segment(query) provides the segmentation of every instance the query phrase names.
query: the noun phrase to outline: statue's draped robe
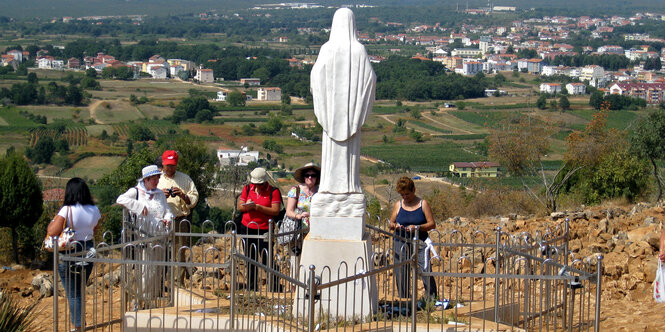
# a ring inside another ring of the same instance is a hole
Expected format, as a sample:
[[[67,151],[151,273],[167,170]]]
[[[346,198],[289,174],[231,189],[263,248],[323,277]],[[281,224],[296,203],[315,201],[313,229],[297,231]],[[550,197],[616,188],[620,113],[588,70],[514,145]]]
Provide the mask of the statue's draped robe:
[[[337,193],[362,193],[359,177],[360,130],[371,110],[375,97],[376,76],[372,68],[364,47],[356,38],[355,20],[351,10],[343,8],[336,12],[333,20],[329,41],[322,46],[317,60],[311,71],[311,91],[313,96],[314,112],[323,129],[320,192]]]

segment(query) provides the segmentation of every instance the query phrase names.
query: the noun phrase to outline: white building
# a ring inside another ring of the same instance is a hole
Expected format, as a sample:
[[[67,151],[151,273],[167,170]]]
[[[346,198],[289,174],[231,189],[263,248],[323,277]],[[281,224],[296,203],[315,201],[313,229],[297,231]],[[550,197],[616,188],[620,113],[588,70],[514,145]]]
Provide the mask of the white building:
[[[168,71],[162,66],[151,66],[153,67],[149,67],[149,71],[148,73],[155,79],[166,79]]]
[[[52,67],[52,61],[54,60],[53,57],[47,56],[43,57],[42,57],[37,60],[38,66],[38,68],[43,69],[51,69]]]
[[[616,54],[623,55],[624,51],[623,47],[615,45],[603,45],[605,46],[598,47],[597,52],[603,54]]]
[[[64,68],[64,60],[53,60],[51,63],[51,67],[52,69],[63,70]]]
[[[199,68],[194,78],[196,80],[200,82],[201,83],[210,83],[214,82],[214,74],[212,69],[209,69]]]
[[[264,88],[259,88],[257,91],[257,100],[262,101],[280,101],[281,99],[281,88],[277,87],[266,87]]]
[[[16,50],[11,50],[7,52],[6,53],[6,54],[11,55],[13,55],[14,59],[20,63],[23,62],[23,55],[22,51]]]
[[[466,58],[475,57],[482,55],[482,51],[480,49],[472,48],[462,48],[460,49],[455,49],[451,52],[451,56],[456,57],[454,56]]]
[[[553,94],[560,93],[561,91],[561,84],[557,83],[542,83],[540,86],[540,91],[543,92]]]
[[[174,66],[170,66],[169,70],[170,72],[171,77],[177,77],[180,72],[185,71],[185,70],[184,66],[180,65],[176,65]]]
[[[478,73],[478,72],[482,72],[483,68],[483,62],[477,61],[465,61],[462,66],[462,71],[463,75],[474,75]]]
[[[571,95],[581,95],[586,93],[586,85],[582,83],[574,82],[575,83],[570,83],[566,84],[566,88],[567,92]]]
[[[248,151],[246,147],[242,146],[240,150],[235,150],[217,149],[217,155],[221,166],[235,165],[236,166],[247,166],[251,162],[257,162],[259,158],[259,151]]]
[[[594,65],[590,65],[582,68],[579,78],[583,81],[588,81],[590,85],[596,87],[603,86],[605,82],[605,72],[602,66]]]

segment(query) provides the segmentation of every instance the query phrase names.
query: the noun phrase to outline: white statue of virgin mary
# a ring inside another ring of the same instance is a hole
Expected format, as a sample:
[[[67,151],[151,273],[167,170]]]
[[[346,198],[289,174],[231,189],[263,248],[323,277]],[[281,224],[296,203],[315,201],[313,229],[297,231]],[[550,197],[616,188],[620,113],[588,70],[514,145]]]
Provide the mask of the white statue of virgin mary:
[[[313,96],[314,112],[323,129],[320,193],[362,193],[359,177],[360,145],[360,130],[371,110],[375,97],[376,76],[372,68],[364,47],[357,39],[354,14],[349,8],[341,8],[336,11],[333,18],[329,41],[322,46],[316,62],[311,71],[311,91]]]

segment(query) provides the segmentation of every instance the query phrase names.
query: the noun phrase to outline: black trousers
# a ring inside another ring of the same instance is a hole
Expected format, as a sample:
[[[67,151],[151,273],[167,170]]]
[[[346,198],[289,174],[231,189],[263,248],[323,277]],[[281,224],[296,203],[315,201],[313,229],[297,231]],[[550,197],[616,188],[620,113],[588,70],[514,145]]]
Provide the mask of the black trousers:
[[[277,269],[273,257],[269,257],[269,249],[273,244],[261,238],[243,238],[243,244],[245,255],[251,259],[272,268]],[[254,264],[249,263],[247,266],[246,273],[247,289],[255,291],[260,290],[259,277],[260,269]],[[270,230],[265,230],[248,228],[241,224],[238,235],[264,235]],[[272,287],[271,291],[276,292],[281,291],[282,287],[280,287],[278,277],[272,273]]]

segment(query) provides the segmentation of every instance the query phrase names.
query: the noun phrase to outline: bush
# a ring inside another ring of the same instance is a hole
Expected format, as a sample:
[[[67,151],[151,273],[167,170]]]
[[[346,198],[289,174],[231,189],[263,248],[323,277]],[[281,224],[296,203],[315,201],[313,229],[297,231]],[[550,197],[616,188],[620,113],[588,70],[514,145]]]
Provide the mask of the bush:
[[[18,332],[31,330],[33,322],[35,321],[36,315],[34,309],[37,303],[37,302],[34,303],[25,307],[20,307],[13,299],[10,295],[7,295],[4,291],[0,293],[0,331],[16,331]]]

